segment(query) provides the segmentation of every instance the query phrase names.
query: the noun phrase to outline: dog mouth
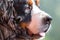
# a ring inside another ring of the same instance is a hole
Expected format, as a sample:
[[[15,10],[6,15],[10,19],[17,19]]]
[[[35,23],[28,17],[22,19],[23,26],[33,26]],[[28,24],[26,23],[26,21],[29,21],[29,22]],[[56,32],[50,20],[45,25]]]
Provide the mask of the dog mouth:
[[[46,34],[46,31],[47,33],[50,27],[51,23],[52,22],[48,22],[43,24],[41,30],[40,28],[41,31],[40,32],[36,34],[32,34],[31,37],[35,39],[44,38]]]
[[[42,32],[38,34],[34,34],[33,33],[32,38],[36,39],[40,38],[45,37],[45,32]]]
[[[35,39],[37,39],[45,37],[46,33],[48,30],[45,30],[41,32],[36,34],[32,34],[32,36],[31,37]]]
[[[40,38],[45,37],[46,33],[48,30],[45,30],[37,34],[33,34],[32,37],[37,39]]]
[[[48,20],[44,20],[44,22],[42,19],[42,25],[38,25],[41,27],[39,28],[38,29],[39,32],[35,34],[29,31],[34,31],[32,30],[28,31],[31,35],[30,36],[35,39],[37,39],[45,37],[45,35],[49,30],[51,23],[52,22]],[[31,27],[31,26],[30,25],[30,27]],[[36,31],[35,30],[35,32],[36,32]]]

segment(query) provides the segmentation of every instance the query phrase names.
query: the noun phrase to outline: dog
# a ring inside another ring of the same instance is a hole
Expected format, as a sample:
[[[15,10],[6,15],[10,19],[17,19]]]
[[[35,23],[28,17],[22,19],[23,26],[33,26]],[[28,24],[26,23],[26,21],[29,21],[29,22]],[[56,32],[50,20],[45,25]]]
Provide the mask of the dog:
[[[0,7],[0,39],[3,40],[33,40],[38,39],[44,37],[46,33],[50,27],[51,22],[52,18],[50,15],[45,12],[41,10],[40,9],[39,5],[40,6],[39,0],[1,0],[0,3],[1,4]]]

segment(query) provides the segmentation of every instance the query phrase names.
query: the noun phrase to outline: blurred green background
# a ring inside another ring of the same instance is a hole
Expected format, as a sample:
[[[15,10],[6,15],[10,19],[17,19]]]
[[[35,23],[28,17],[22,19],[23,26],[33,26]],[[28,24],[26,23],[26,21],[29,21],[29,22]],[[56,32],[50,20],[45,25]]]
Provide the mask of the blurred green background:
[[[46,36],[44,40],[60,40],[60,0],[40,0],[40,6],[41,10],[45,11],[46,12],[52,16],[53,20],[52,21],[52,25],[51,29],[46,35]]]

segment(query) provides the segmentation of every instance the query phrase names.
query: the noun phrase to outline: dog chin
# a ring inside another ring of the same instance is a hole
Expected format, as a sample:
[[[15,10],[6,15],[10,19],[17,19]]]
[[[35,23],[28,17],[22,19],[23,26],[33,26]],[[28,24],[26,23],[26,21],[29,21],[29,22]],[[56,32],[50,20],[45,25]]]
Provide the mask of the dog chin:
[[[45,38],[45,34],[47,33],[44,32],[40,32],[42,33],[36,34],[33,35],[33,39],[41,39],[41,40]]]
[[[51,26],[51,24],[48,29],[46,31],[38,33],[39,34],[35,34],[33,35],[34,39],[38,39],[41,40],[45,38],[46,33],[50,30]]]
[[[49,32],[49,31],[51,28],[51,23],[47,31],[46,32],[42,32],[38,34],[42,37],[38,38],[40,40],[44,39],[47,32]]]
[[[41,38],[40,36],[40,38],[37,38],[41,40],[45,38],[45,34],[47,33],[44,32],[40,33]]]

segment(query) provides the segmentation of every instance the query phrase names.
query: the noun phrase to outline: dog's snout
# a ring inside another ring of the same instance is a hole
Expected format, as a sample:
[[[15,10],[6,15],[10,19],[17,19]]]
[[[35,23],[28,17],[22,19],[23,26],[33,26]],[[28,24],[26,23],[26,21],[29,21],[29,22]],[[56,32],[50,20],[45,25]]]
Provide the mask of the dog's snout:
[[[45,24],[50,24],[52,19],[52,17],[50,16],[46,16],[44,19]]]
[[[51,21],[52,19],[52,17],[48,16],[46,17],[46,21]]]

